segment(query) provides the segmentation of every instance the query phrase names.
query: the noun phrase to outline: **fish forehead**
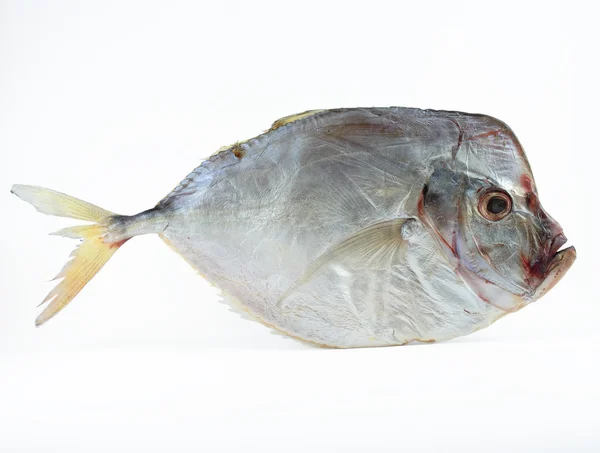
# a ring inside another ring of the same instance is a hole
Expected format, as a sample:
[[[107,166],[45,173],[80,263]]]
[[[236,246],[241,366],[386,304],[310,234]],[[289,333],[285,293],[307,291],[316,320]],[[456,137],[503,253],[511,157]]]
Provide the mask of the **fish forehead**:
[[[524,195],[528,192],[535,191],[535,184],[530,165],[522,146],[514,133],[509,126],[497,119],[486,115],[473,115],[461,114],[456,120],[460,135],[455,155],[452,160],[457,166],[470,176],[485,179],[497,185]]]

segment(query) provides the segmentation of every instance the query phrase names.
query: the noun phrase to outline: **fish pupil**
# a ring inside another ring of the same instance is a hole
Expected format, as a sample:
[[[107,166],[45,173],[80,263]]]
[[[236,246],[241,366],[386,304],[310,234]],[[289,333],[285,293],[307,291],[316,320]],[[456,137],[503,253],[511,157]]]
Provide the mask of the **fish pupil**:
[[[506,200],[500,197],[493,197],[488,201],[487,208],[487,209],[490,213],[495,214],[499,214],[505,210],[507,206],[507,204]]]

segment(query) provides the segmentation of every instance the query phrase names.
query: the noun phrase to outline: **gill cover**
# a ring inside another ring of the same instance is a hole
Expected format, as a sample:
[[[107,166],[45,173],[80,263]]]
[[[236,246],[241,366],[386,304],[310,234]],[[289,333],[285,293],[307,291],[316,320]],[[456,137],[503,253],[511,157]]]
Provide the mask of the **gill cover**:
[[[496,223],[486,219],[477,211],[480,194],[499,186],[486,179],[473,177],[462,171],[449,168],[443,163],[436,167],[423,191],[420,212],[424,222],[432,230],[442,250],[455,268],[458,274],[473,293],[486,302],[506,311],[512,311],[523,306],[529,290],[526,284],[520,256],[526,243],[518,232],[520,226],[518,217],[510,214]],[[510,194],[510,188],[499,187]]]

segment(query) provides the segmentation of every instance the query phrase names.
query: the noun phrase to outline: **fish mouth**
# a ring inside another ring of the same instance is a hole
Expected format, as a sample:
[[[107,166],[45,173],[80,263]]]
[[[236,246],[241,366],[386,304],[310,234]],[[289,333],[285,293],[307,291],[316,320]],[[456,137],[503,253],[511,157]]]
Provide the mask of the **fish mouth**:
[[[559,250],[566,242],[564,235],[560,234],[552,241],[550,249],[552,258],[549,260],[544,268],[542,275],[539,276],[541,281],[531,296],[531,302],[540,298],[553,288],[562,278],[570,268],[576,259],[576,249],[572,246]]]
[[[566,244],[567,240],[566,236],[561,232],[554,237],[551,243],[549,251],[549,255],[553,257],[554,258],[559,251],[562,246]]]

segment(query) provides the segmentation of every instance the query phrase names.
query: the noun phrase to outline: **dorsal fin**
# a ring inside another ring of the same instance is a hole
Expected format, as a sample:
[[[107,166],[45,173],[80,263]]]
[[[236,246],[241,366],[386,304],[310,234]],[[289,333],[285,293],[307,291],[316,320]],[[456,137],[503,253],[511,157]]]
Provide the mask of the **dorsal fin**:
[[[309,110],[304,112],[283,117],[275,121],[271,126],[270,131],[275,130],[283,126],[299,120],[313,115],[325,111],[321,109],[315,110]]]

